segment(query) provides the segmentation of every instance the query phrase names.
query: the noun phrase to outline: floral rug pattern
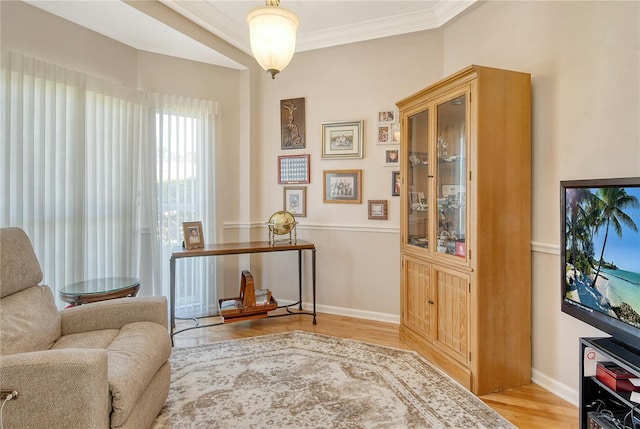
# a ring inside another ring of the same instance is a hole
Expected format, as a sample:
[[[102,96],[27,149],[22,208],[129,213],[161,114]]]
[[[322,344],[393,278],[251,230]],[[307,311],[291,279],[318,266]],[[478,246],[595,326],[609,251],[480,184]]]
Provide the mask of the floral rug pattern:
[[[409,428],[515,428],[511,424],[476,397],[416,353],[318,334],[297,331],[237,340],[224,341],[190,348],[175,348],[171,355],[172,375],[169,397],[154,424],[153,429],[175,428],[231,428],[235,429],[256,428],[311,428],[315,429],[332,428],[392,429]]]

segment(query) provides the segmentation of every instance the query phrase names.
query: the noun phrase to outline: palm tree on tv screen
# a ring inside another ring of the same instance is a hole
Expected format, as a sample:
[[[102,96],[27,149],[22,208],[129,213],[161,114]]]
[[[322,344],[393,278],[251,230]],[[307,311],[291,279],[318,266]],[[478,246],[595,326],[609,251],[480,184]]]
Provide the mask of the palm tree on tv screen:
[[[591,287],[595,287],[603,261],[604,253],[606,247],[610,226],[612,226],[618,237],[622,238],[622,225],[625,225],[634,232],[639,230],[633,219],[623,210],[629,208],[636,208],[640,207],[640,203],[636,197],[628,195],[624,188],[599,188],[595,195],[598,200],[596,211],[599,217],[595,221],[596,231],[604,225],[606,229],[597,269]]]

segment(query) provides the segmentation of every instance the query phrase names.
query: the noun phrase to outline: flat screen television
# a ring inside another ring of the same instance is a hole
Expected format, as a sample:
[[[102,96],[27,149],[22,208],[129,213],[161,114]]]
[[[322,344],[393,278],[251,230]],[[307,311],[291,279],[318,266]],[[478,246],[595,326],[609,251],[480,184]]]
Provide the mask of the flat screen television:
[[[561,181],[561,271],[562,311],[579,319],[611,335],[613,340],[636,350],[640,348],[640,177],[612,179]]]

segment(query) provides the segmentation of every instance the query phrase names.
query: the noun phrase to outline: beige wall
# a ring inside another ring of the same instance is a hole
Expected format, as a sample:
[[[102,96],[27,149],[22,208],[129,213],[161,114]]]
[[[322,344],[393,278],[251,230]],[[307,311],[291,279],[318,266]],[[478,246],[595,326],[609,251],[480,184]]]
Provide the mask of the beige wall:
[[[397,322],[399,311],[399,199],[390,195],[391,168],[382,166],[382,148],[373,141],[376,111],[392,107],[396,101],[471,63],[532,73],[533,94],[533,322],[533,380],[572,401],[577,402],[578,375],[577,338],[599,332],[559,311],[559,181],[565,179],[640,175],[640,64],[640,2],[481,2],[441,29],[296,54],[290,66],[273,80],[250,65],[245,73],[139,52],[23,5],[9,5],[2,1],[2,46],[95,74],[154,90],[198,93],[221,102],[224,124],[220,150],[219,229],[222,240],[267,239],[264,223],[273,212],[282,208],[282,185],[277,185],[276,156],[301,152],[311,154],[311,182],[307,187],[307,218],[300,218],[298,237],[315,242],[318,248],[318,301],[320,310]],[[276,258],[272,255],[231,261],[224,273],[226,293],[235,293],[239,280],[238,266],[250,267],[259,286],[272,288],[280,299],[295,299],[295,288],[281,286],[292,282],[289,273],[297,261],[294,255]],[[321,160],[320,125],[322,121],[365,120],[365,158],[361,160]],[[322,169],[363,169],[363,205],[322,204]],[[280,151],[279,100],[299,97],[306,98],[307,149],[298,151]],[[389,221],[368,221],[366,199],[388,199]],[[201,30],[193,29],[194,36],[208,43]],[[190,77],[184,85],[176,78],[185,74]],[[165,77],[154,71],[165,70]]]
[[[533,277],[533,379],[577,402],[578,372],[578,340],[579,336],[600,335],[598,331],[560,312],[559,207],[559,181],[569,179],[640,176],[640,2],[542,2],[486,2],[444,28],[445,74],[474,63],[529,72],[532,76],[533,110],[533,211],[532,249]]]
[[[311,153],[312,182],[308,187],[308,218],[301,218],[299,237],[312,239],[318,245],[320,277],[318,294],[321,309],[392,320],[399,312],[398,224],[398,199],[389,195],[386,167],[380,167],[380,148],[373,143],[375,112],[427,85],[472,63],[527,72],[532,74],[533,106],[533,240],[532,244],[533,380],[575,403],[578,385],[578,337],[602,334],[587,325],[560,312],[559,259],[559,181],[565,179],[640,175],[639,2],[483,2],[439,30],[297,54],[289,67],[274,81],[264,78],[264,142],[261,151],[263,181],[258,188],[262,204],[255,220],[265,219],[280,206],[282,187],[275,184],[276,156],[284,153],[279,150],[278,101],[285,98],[306,97],[308,144],[304,153]],[[364,170],[364,199],[390,199],[390,220],[382,223],[366,220],[366,206],[322,204],[322,169],[360,168]],[[319,127],[322,121],[364,119],[366,124],[366,159],[330,161],[320,159]],[[374,240],[380,234],[384,239]]]

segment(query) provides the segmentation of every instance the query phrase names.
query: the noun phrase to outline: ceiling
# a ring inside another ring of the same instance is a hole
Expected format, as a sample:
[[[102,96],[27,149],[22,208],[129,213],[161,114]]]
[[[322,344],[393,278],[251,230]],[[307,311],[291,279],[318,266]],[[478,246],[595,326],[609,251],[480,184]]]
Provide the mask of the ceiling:
[[[441,26],[474,4],[478,0],[414,0],[410,1],[390,0],[367,1],[363,0],[337,1],[333,0],[282,0],[280,5],[298,15],[300,22],[297,38],[296,52],[316,49],[436,28]],[[120,0],[25,0],[27,3],[137,49],[233,68],[242,69],[241,65]],[[250,55],[249,29],[246,20],[246,15],[252,8],[264,6],[264,0],[158,0],[168,7]]]

